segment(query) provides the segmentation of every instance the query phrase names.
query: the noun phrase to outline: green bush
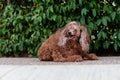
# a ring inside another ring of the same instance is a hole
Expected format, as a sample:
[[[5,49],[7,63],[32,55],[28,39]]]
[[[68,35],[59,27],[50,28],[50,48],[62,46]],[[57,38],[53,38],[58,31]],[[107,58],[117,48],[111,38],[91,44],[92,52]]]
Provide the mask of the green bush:
[[[117,52],[119,51],[120,47],[120,23],[119,25],[120,19],[120,2],[116,0],[6,0],[8,1],[3,0],[1,1],[0,2],[0,56],[9,55],[19,56],[23,53],[32,54],[30,55],[36,56],[37,51],[43,41],[60,27],[63,27],[67,22],[72,21],[77,21],[81,23],[82,24],[86,24],[86,25],[88,29],[91,33],[94,38],[91,44],[91,52],[97,52],[97,53],[102,50],[110,49],[110,47],[114,47],[112,48]]]

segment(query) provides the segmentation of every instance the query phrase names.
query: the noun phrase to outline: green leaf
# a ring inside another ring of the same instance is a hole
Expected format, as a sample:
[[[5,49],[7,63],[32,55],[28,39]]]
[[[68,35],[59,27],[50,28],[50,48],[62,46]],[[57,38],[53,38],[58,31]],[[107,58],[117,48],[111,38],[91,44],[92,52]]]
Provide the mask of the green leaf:
[[[111,21],[110,17],[106,16],[107,21],[111,22],[109,21]]]
[[[55,15],[54,15],[50,18],[54,21],[55,21],[57,16]]]
[[[35,15],[31,17],[31,20],[33,20],[38,16]]]
[[[92,31],[94,27],[94,25],[91,21],[88,25],[88,28]]]
[[[102,17],[102,21],[103,25],[107,26],[107,21],[106,17]]]
[[[43,11],[43,6],[41,6],[39,7],[40,11],[44,12]]]
[[[119,15],[120,13],[120,7],[118,7],[117,12]]]
[[[42,20],[41,16],[39,16],[38,19],[39,22],[43,21]]]
[[[108,38],[106,33],[104,31],[100,31],[97,36],[98,38],[98,40],[103,39],[107,39]]]
[[[96,10],[94,8],[92,11],[93,16],[95,17],[96,15]]]
[[[120,41],[120,29],[118,32],[118,38]]]
[[[18,15],[16,18],[16,19],[20,19],[23,20],[23,16],[22,15]]]
[[[23,44],[21,42],[20,45],[18,47],[20,51],[23,51]]]
[[[79,0],[79,4],[82,5],[82,0]]]
[[[47,18],[46,17],[45,13],[43,13],[42,16],[43,19]]]
[[[116,15],[116,12],[112,12],[110,16],[111,16],[112,20],[114,20]]]
[[[40,21],[38,20],[42,18],[36,17],[38,18],[35,18],[33,22],[35,25],[39,23]]]
[[[17,49],[17,45],[16,43],[13,47],[13,50],[16,51]]]
[[[95,41],[94,46],[95,49],[98,50],[100,46],[100,45],[99,41]]]
[[[101,31],[97,34],[97,35],[99,41],[102,37],[102,31]]]
[[[49,8],[50,12],[54,13],[52,12],[55,12],[53,10],[53,6],[50,6]]]
[[[47,3],[51,2],[49,1],[51,0],[46,0]]]
[[[101,23],[101,19],[98,19],[96,22],[97,25],[99,26]]]
[[[57,23],[58,21],[61,25],[62,20],[62,16],[60,15],[58,16],[57,17]]]
[[[118,51],[118,46],[116,42],[115,41],[114,46],[115,51]]]
[[[19,28],[21,32],[22,30],[23,25],[20,23],[19,24]]]
[[[113,39],[116,39],[117,37],[117,32],[113,33]]]
[[[103,39],[107,39],[107,35],[103,30],[102,32],[102,37]]]
[[[110,42],[109,41],[105,41],[103,44],[103,48],[106,49],[108,49],[110,45]]]
[[[87,14],[88,10],[85,8],[84,7],[81,11],[81,14],[82,16]]]
[[[25,19],[28,23],[31,17],[25,17]]]
[[[17,20],[14,20],[13,22],[13,26],[15,26],[17,22]]]
[[[83,24],[85,24],[85,17],[83,15],[80,19],[80,22]]]
[[[108,11],[109,9],[110,8],[106,5],[104,5],[103,9],[104,11]]]

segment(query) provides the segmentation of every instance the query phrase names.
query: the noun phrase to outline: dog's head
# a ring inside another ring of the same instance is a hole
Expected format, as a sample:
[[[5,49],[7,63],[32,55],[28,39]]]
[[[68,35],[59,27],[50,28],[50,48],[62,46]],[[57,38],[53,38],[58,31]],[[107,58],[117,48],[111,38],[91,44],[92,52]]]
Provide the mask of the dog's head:
[[[66,38],[70,39],[75,40],[79,38],[80,38],[80,37],[82,30],[80,27],[80,24],[74,21],[71,22],[68,23],[68,25],[67,23],[64,29],[64,34]]]
[[[82,25],[81,25],[78,23],[74,21],[71,22],[68,22],[70,23],[66,24],[64,31],[64,34],[68,41],[69,40],[79,40],[79,44],[81,45],[82,49],[84,52],[88,52],[89,50],[90,38],[89,33],[86,27]]]
[[[89,41],[90,39],[89,38],[89,34],[86,27],[85,27],[74,21],[71,21],[73,22],[69,22],[68,25],[67,23],[63,29],[61,29],[62,36],[60,36],[58,44],[60,46],[64,46],[66,44],[67,40],[72,40],[76,41],[74,40],[79,41],[79,43],[81,46],[83,51],[84,51],[88,52],[89,48],[89,43],[90,45]]]

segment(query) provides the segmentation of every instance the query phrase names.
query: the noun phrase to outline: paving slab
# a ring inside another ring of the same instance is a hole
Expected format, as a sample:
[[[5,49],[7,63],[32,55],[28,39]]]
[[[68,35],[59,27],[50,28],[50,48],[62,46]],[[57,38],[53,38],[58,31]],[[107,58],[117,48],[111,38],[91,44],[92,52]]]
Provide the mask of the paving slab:
[[[120,57],[100,57],[99,60],[92,61],[86,60],[88,61],[78,62],[47,62],[39,61],[39,59],[37,58],[0,58],[0,80],[120,80]]]

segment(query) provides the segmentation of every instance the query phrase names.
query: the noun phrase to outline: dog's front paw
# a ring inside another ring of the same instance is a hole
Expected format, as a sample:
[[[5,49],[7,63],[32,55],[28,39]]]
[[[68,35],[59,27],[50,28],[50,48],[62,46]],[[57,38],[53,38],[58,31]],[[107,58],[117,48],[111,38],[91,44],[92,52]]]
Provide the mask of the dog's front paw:
[[[92,61],[93,60],[98,60],[98,58],[95,54],[91,53],[93,54],[89,54],[89,55]]]
[[[83,61],[82,57],[79,55],[75,55],[67,57],[67,62],[79,62]]]
[[[65,62],[67,60],[64,58],[57,58],[53,60],[56,62]]]
[[[84,60],[82,58],[78,58],[74,61],[76,62],[80,62]]]

